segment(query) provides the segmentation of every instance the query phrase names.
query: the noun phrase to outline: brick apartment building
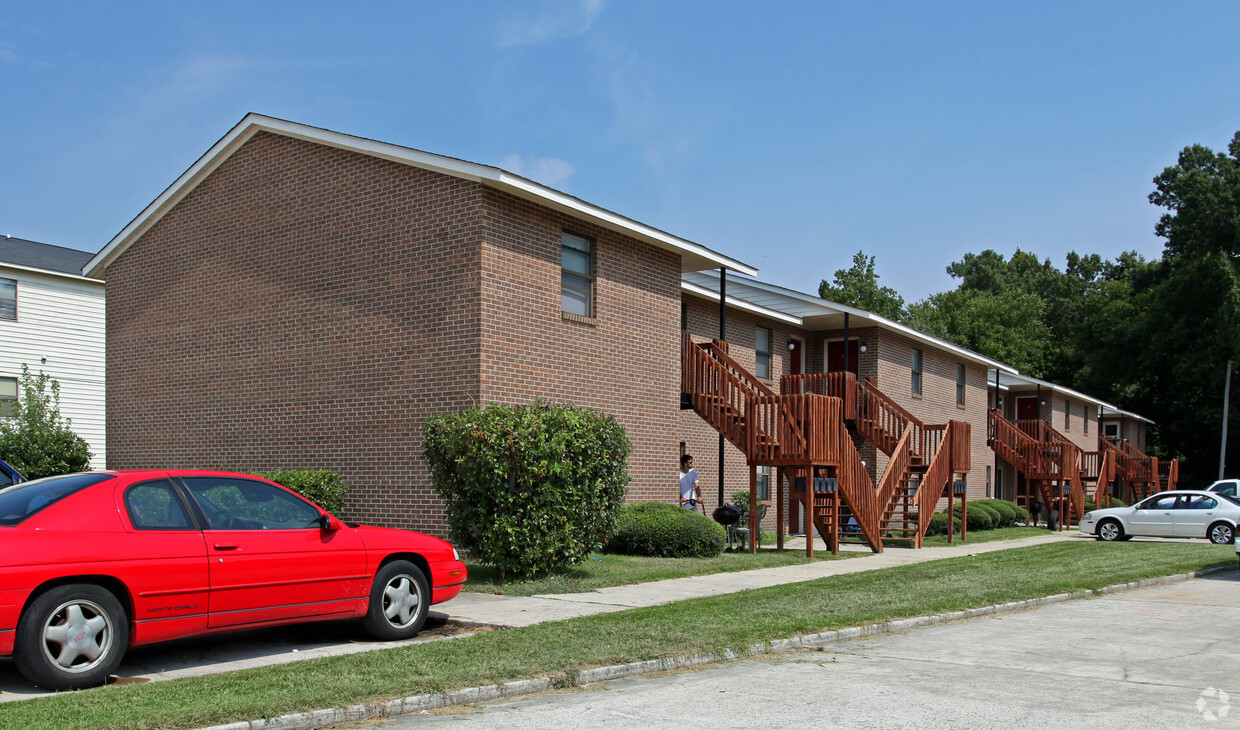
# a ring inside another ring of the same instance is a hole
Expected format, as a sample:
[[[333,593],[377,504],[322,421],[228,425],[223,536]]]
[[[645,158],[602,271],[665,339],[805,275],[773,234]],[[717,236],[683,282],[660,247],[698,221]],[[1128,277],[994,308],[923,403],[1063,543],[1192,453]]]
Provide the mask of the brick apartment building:
[[[107,448],[109,468],[193,467],[256,471],[280,468],[320,468],[341,472],[354,487],[345,509],[350,519],[443,533],[442,509],[419,455],[426,417],[486,402],[521,403],[538,397],[588,406],[615,415],[633,439],[629,500],[674,500],[677,456],[694,453],[711,506],[718,488],[719,432],[681,404],[682,330],[701,343],[718,336],[720,272],[726,268],[727,336],[735,360],[776,391],[783,375],[847,370],[881,389],[897,408],[928,424],[962,421],[969,425],[968,468],[959,473],[972,497],[993,494],[992,456],[987,448],[988,371],[1015,372],[1006,366],[881,317],[755,280],[756,270],[740,261],[499,169],[271,118],[249,114],[97,254],[83,271],[107,281]],[[724,447],[725,493],[749,488],[746,456],[730,444]],[[888,456],[854,434],[856,449],[875,484],[886,468]],[[759,480],[770,497],[771,470],[763,469]]]

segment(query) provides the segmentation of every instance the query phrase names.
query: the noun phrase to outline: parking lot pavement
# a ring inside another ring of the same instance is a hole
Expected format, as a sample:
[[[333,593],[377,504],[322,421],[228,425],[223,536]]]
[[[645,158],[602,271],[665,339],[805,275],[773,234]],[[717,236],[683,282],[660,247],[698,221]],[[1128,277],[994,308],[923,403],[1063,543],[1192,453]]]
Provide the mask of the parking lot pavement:
[[[919,629],[905,633],[842,642],[822,650],[779,655],[651,677],[597,683],[585,688],[393,719],[385,727],[398,728],[496,726],[511,728],[628,727],[638,724],[655,728],[751,726],[777,727],[809,722],[819,727],[952,728],[989,727],[1022,728],[1216,728],[1240,726],[1240,708],[1231,709],[1232,697],[1240,705],[1240,637],[1230,628],[1240,621],[1240,574],[1229,572],[1196,580]]]
[[[401,642],[385,642],[371,639],[356,621],[305,624],[188,639],[131,649],[116,673],[119,682],[129,683],[166,680],[285,663],[292,661],[386,649],[402,645],[436,640],[461,634],[462,628],[448,623],[445,616],[433,609],[424,629],[416,638]],[[51,694],[33,685],[19,673],[10,659],[0,662],[0,703]]]

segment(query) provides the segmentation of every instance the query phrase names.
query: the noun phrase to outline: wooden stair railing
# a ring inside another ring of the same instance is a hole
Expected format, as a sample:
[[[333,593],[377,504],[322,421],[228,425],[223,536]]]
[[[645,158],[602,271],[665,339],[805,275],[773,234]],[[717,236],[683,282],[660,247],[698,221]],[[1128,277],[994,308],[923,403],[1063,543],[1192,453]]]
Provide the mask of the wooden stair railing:
[[[843,403],[843,418],[850,420],[856,419],[858,389],[855,375],[850,372],[838,372],[789,375],[781,377],[781,394],[786,395],[812,393],[840,398]]]
[[[871,378],[859,382],[856,424],[859,433],[888,456],[892,455],[906,429],[912,429],[909,446],[911,456],[915,461],[924,459],[923,423],[880,390]]]
[[[915,496],[918,518],[918,527],[914,540],[914,547],[921,548],[930,519],[947,490],[953,489],[954,474],[967,472],[971,467],[970,440],[971,428],[968,422],[953,420],[941,428],[941,434],[936,440],[939,445],[930,459]]]
[[[1028,476],[1044,473],[1045,469],[1042,463],[1042,452],[1038,441],[1013,423],[1002,416],[998,409],[990,409],[988,413],[988,440],[996,453]]]
[[[1165,461],[1159,460],[1158,478],[1161,491],[1173,490],[1177,488],[1178,480],[1178,460],[1169,460]]]
[[[858,526],[864,538],[875,552],[883,552],[883,545],[880,527],[880,519],[885,510],[891,495],[884,495],[880,489],[875,489],[865,465],[846,430],[841,429],[840,443],[843,462],[837,471],[839,494],[857,519]],[[832,525],[817,525],[821,535],[826,535]]]

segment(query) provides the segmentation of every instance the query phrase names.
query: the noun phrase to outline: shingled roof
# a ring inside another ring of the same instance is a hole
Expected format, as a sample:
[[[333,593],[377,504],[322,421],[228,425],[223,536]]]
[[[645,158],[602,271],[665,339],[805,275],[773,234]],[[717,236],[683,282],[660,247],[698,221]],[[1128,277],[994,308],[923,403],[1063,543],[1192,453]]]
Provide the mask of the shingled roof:
[[[28,240],[9,236],[0,236],[0,263],[73,275],[81,276],[83,267],[92,257],[93,253]]]

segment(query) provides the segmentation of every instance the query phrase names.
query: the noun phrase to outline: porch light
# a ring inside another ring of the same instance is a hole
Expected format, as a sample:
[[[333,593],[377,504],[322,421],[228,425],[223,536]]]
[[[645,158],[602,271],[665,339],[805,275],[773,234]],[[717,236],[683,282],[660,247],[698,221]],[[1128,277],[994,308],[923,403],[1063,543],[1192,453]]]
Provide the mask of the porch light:
[[[861,343],[858,348],[860,353],[864,353],[867,352],[868,348],[866,344],[865,343]]]
[[[787,346],[790,351],[795,349],[796,345],[794,341],[793,340],[789,340],[787,344]]]

